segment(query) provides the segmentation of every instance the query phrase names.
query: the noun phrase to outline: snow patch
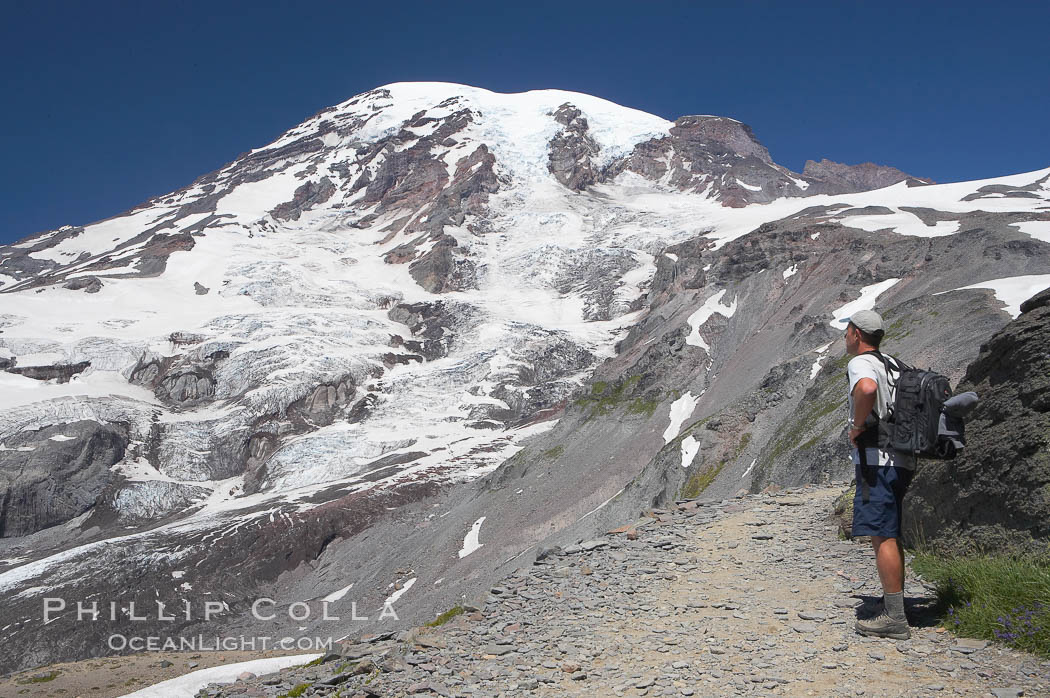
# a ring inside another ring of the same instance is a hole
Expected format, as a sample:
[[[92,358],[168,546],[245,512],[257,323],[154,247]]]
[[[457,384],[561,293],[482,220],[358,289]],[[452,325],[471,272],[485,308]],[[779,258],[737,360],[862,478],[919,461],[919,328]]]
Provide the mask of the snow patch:
[[[334,602],[343,598],[350,590],[355,585],[352,583],[325,596],[322,600],[326,602]]]
[[[1039,292],[1050,287],[1050,275],[1023,275],[985,281],[952,290],[988,289],[993,291],[996,298],[1007,306],[1003,309],[1015,319],[1020,315],[1020,305]],[[952,291],[938,293],[933,295],[941,295]]]
[[[462,548],[458,552],[459,558],[464,558],[484,545],[479,542],[479,531],[482,524],[486,517],[483,516],[474,522],[470,530],[465,537]]]
[[[669,416],[670,422],[663,435],[665,445],[678,436],[682,424],[692,413],[700,398],[700,395],[694,396],[687,390],[686,394],[674,401],[670,408]]]
[[[872,309],[876,300],[880,295],[900,281],[899,277],[882,281],[862,288],[859,298],[836,309],[832,314],[835,319],[830,322],[831,326],[840,329],[845,329],[848,324],[848,318],[858,311]]]
[[[417,579],[418,578],[411,578],[403,584],[403,586],[388,597],[384,602],[383,607],[391,605],[413,586]]]
[[[782,273],[783,277],[785,280],[796,274],[798,271],[798,267],[796,263],[783,272]]]
[[[687,467],[691,464],[697,453],[700,447],[700,442],[695,439],[691,434],[682,440],[681,447],[681,455],[682,459],[681,464],[683,468]]]
[[[912,213],[898,210],[890,214],[883,214],[848,216],[830,220],[838,220],[842,225],[868,231],[874,231],[888,228],[901,235],[921,237],[937,237],[957,233],[960,225],[958,221],[939,221],[931,226],[925,224],[919,217]]]
[[[722,305],[721,300],[727,291],[723,289],[713,296],[707,299],[703,305],[686,319],[692,330],[686,340],[687,344],[700,347],[707,351],[711,350],[700,334],[700,328],[713,314],[720,314],[729,319],[734,315],[737,307],[737,302],[735,297],[731,305]]]
[[[815,350],[819,356],[811,367],[810,380],[814,379],[820,371],[822,366],[821,362],[825,358],[823,355],[830,347],[832,343],[828,343]]]
[[[1050,221],[1028,221],[1024,222],[1010,224],[1019,229],[1023,233],[1027,234],[1033,238],[1041,241],[1050,243]]]
[[[321,654],[302,654],[254,660],[202,669],[179,677],[158,683],[123,696],[123,698],[193,698],[201,688],[211,683],[233,683],[242,672],[249,672],[259,675],[277,672],[285,668],[308,663],[322,656]]]

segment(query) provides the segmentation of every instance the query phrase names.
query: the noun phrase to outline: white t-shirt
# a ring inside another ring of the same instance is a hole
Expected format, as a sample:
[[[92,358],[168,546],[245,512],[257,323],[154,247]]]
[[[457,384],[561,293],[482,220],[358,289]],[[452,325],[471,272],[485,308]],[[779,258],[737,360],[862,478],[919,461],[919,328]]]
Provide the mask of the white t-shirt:
[[[885,365],[876,355],[868,354],[854,357],[847,363],[847,371],[849,382],[848,407],[848,420],[853,418],[854,410],[853,390],[860,379],[867,378],[874,380],[877,385],[876,401],[873,409],[880,419],[885,419],[894,401],[894,392],[890,385]],[[868,448],[866,453],[868,465],[877,464],[881,466],[890,465],[911,469],[915,468],[915,458],[911,454],[877,448]],[[851,456],[854,464],[860,464],[859,450],[853,446]],[[897,380],[897,373],[894,371],[893,380]],[[891,357],[890,362],[895,366],[895,362]]]

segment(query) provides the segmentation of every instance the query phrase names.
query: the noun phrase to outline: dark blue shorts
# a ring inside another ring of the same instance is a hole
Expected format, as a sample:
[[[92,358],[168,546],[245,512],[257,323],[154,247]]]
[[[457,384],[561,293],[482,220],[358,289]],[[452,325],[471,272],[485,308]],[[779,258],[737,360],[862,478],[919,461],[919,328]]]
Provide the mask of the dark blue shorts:
[[[865,470],[869,487],[868,502],[863,502],[863,479],[862,466],[856,465],[857,490],[854,501],[852,536],[876,536],[888,538],[899,538],[901,533],[902,500],[912,479],[914,472],[909,469],[892,466],[871,466]]]

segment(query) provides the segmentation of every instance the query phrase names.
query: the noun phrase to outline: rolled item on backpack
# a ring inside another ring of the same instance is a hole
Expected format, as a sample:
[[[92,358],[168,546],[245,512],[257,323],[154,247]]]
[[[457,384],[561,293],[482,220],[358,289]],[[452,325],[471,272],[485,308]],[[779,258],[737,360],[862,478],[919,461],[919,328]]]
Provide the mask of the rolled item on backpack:
[[[939,419],[937,439],[935,447],[939,456],[945,459],[954,458],[958,451],[965,447],[964,418],[974,409],[979,399],[975,392],[970,391],[955,396],[945,401]]]

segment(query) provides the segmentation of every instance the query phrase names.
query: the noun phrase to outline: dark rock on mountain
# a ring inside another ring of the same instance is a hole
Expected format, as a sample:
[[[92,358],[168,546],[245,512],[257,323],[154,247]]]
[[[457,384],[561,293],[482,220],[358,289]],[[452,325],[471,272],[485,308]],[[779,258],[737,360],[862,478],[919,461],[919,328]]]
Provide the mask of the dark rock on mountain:
[[[84,371],[91,366],[89,361],[70,364],[59,364],[39,366],[14,366],[4,369],[10,373],[16,373],[32,379],[44,381],[54,380],[58,383],[66,383],[74,376]]]
[[[228,352],[220,350],[205,356],[198,356],[195,352],[187,355],[163,357],[142,357],[131,372],[130,381],[153,390],[159,400],[184,407],[190,407],[213,399],[217,382],[214,374],[219,365],[229,356]]]
[[[911,541],[924,541],[936,549],[951,553],[1020,551],[1045,554],[1050,536],[1050,352],[1050,288],[1027,301],[1022,314],[982,345],[979,357],[971,364],[956,392],[974,390],[981,400],[966,422],[967,448],[953,461],[922,461],[905,502],[905,525]]]
[[[31,279],[60,265],[52,260],[37,259],[30,254],[55,246],[63,241],[77,236],[83,233],[84,227],[65,226],[57,230],[41,232],[27,237],[19,246],[7,245],[0,247],[0,263],[4,274],[18,280]],[[5,293],[20,284],[16,284],[4,289]]]
[[[475,263],[455,252],[459,244],[455,237],[441,233],[434,241],[431,248],[411,263],[409,269],[410,273],[420,286],[431,293],[445,293],[453,291],[477,288]]]
[[[805,164],[802,175],[812,183],[807,194],[838,194],[872,190],[886,187],[904,181],[910,186],[925,184],[933,184],[932,180],[916,178],[893,167],[878,165],[870,162],[856,165],[848,165],[823,159],[819,163],[808,159]]]
[[[333,384],[319,385],[307,396],[289,404],[286,410],[287,418],[302,431],[332,424],[345,406],[353,401],[357,390],[353,377],[349,376],[342,380]]]
[[[103,286],[102,282],[98,277],[92,276],[87,276],[83,277],[78,277],[67,282],[62,287],[70,290],[82,290],[88,293],[96,293],[100,291]]]
[[[389,310],[387,314],[390,319],[408,326],[416,341],[401,340],[406,347],[413,351],[420,353],[428,360],[433,360],[447,355],[454,347],[458,337],[466,335],[481,320],[479,311],[469,304],[448,300],[428,303],[424,302],[409,304],[399,303]]]
[[[1040,198],[1036,192],[1040,191],[1050,179],[1049,175],[1026,186],[1013,186],[1001,184],[994,184],[982,186],[975,192],[966,196],[961,200],[966,201],[979,200],[985,198]]]
[[[304,211],[327,201],[336,192],[336,187],[326,175],[320,179],[317,183],[309,181],[297,188],[291,201],[280,204],[270,212],[273,217],[280,220],[298,220]]]
[[[789,171],[773,163],[766,148],[760,144],[748,126],[733,119],[710,116],[686,116],[678,119],[667,137],[655,139],[638,144],[630,156],[612,167],[608,175],[613,176],[626,170],[680,189],[698,192],[707,191],[709,197],[719,198],[725,206],[737,207],[756,202],[768,202],[780,196],[803,196],[804,190]]]
[[[468,214],[478,216],[484,213],[488,195],[498,190],[499,183],[494,171],[495,158],[485,145],[481,145],[469,155],[458,160],[453,178],[449,182],[443,162],[436,159],[424,159],[418,162],[407,161],[400,155],[412,153],[415,146],[399,153],[393,158],[406,173],[432,172],[432,179],[420,195],[420,212],[409,221],[399,219],[395,226],[402,226],[405,231],[426,233],[391,250],[384,259],[388,263],[394,264],[410,262],[410,274],[425,289],[436,294],[477,287],[475,263],[459,252],[457,238],[443,232],[446,226],[462,226]],[[402,206],[416,195],[406,197],[404,193],[390,194]],[[392,205],[387,200],[380,200],[377,213]],[[422,157],[430,158],[428,146]]]
[[[717,155],[723,156],[732,154],[744,157],[750,156],[768,164],[772,162],[767,149],[759,142],[749,126],[731,118],[712,116],[685,116],[677,119],[670,131],[672,137],[683,143],[694,143]]]
[[[895,168],[868,163],[850,166],[825,160],[819,162],[807,161],[803,174],[797,175],[773,162],[768,152],[747,125],[730,118],[709,116],[688,116],[677,119],[668,137],[651,140],[637,145],[629,157],[612,167],[607,176],[627,170],[680,189],[708,193],[708,197],[718,197],[725,206],[735,207],[753,203],[765,203],[784,196],[810,196],[820,194],[839,194],[879,189],[905,180],[911,185],[930,184],[931,180],[916,178]]]
[[[703,251],[713,245],[703,237],[693,239],[665,248],[664,253],[656,256],[655,262],[656,267],[646,299],[648,307],[655,309],[664,304],[672,294],[684,290],[698,289],[704,287],[705,279]]]
[[[122,427],[90,421],[81,421],[22,432],[5,439],[5,448],[0,451],[0,537],[23,536],[67,521],[91,509],[115,476],[109,468],[123,459],[129,436]]]
[[[598,181],[599,171],[591,159],[600,152],[599,145],[588,135],[588,123],[580,110],[571,104],[565,103],[554,112],[553,118],[566,127],[549,142],[549,170],[560,183],[575,191],[580,191]]]

